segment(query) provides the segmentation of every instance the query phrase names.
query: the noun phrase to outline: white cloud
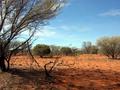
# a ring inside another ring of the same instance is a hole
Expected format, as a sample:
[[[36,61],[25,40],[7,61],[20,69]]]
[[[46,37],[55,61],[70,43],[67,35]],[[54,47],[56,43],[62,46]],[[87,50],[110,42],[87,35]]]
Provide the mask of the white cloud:
[[[63,25],[55,27],[51,26],[46,26],[42,28],[39,29],[41,30],[36,31],[35,36],[34,34],[35,38],[61,38],[65,36],[69,37],[70,36],[71,38],[71,32],[75,32],[72,34],[86,33],[92,30],[91,28],[87,26],[73,25]],[[27,31],[23,32],[22,36],[26,36],[25,37],[29,35],[29,33],[30,32]],[[60,30],[62,31],[57,31]],[[72,35],[75,36],[77,35]]]
[[[56,31],[56,28],[48,26],[46,26],[42,28],[38,31],[36,31],[34,36],[37,37],[52,37],[56,34],[55,29]],[[29,35],[29,31],[26,31],[22,33],[22,36],[26,36]]]
[[[57,29],[55,28],[50,26],[46,26],[41,29],[41,30],[36,32],[35,35],[35,36],[40,37],[52,37],[56,34],[55,30]]]
[[[87,26],[83,27],[85,26],[76,25],[72,26],[74,25],[63,25],[61,26],[60,27],[60,28],[66,31],[73,31],[82,32],[86,32],[91,31],[91,28]]]
[[[108,11],[107,11],[98,15],[102,16],[120,16],[120,9],[113,9]]]
[[[35,36],[44,37],[51,37],[56,34],[56,32],[49,30],[45,29],[47,30],[42,30],[36,33],[35,32]]]

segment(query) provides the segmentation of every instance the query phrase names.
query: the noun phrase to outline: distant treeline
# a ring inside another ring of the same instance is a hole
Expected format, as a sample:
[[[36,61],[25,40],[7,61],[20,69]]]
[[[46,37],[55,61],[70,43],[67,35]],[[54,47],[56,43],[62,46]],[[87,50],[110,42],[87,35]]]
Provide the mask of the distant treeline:
[[[60,55],[73,55],[88,54],[103,54],[109,57],[110,58],[115,59],[119,59],[120,57],[120,36],[113,36],[111,37],[103,37],[97,40],[94,46],[90,41],[87,42],[83,42],[82,47],[83,48],[77,48],[73,47],[73,48],[68,47],[64,47],[51,45],[52,46],[44,45],[40,45],[40,44],[35,46],[33,49],[34,55],[36,52],[40,52],[35,55],[41,55],[40,53],[44,51],[45,49],[47,53],[44,53],[44,55],[49,55],[53,56]],[[39,48],[37,47],[44,47],[44,49]]]
[[[110,58],[115,59],[119,59],[120,57],[120,36],[115,36],[111,37],[103,37],[97,40],[95,45],[93,45],[90,41],[84,42],[83,41],[82,48],[69,47],[65,47],[52,45],[38,44],[32,48],[32,46],[30,46],[31,48],[32,53],[35,55],[37,55],[41,57],[49,56],[49,57],[65,55],[63,56],[74,56],[82,54],[103,54],[109,57]],[[14,55],[15,55],[19,52],[19,54],[22,53],[20,54],[25,54],[27,53],[27,49],[25,44],[24,46],[23,46],[16,51]],[[10,49],[12,49],[20,44],[22,42],[17,41],[13,42],[10,46]],[[19,50],[19,49],[23,49],[22,50],[22,51],[20,50],[20,53]]]

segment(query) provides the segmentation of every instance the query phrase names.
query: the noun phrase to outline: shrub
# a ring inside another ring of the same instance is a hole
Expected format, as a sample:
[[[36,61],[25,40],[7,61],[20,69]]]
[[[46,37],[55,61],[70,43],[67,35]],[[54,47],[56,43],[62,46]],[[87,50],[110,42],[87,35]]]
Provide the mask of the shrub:
[[[37,45],[33,48],[33,51],[34,55],[39,55],[41,57],[45,56],[50,54],[51,50],[50,52],[50,47],[46,45],[40,44],[42,45],[39,44]]]
[[[113,59],[116,59],[120,57],[120,36],[116,36],[112,37],[106,37],[100,38],[97,42],[97,44],[100,50],[100,52],[109,57]]]
[[[62,55],[72,55],[72,49],[68,47],[62,47],[60,51]]]
[[[72,50],[72,55],[76,56],[81,54],[81,53],[80,49],[76,48],[71,48]]]

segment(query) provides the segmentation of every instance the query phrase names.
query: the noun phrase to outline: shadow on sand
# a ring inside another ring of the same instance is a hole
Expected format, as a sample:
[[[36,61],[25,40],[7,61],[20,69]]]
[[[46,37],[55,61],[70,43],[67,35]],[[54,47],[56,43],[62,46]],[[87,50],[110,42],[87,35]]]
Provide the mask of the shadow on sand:
[[[30,71],[26,69],[27,70],[20,69],[16,69],[14,68],[9,71],[9,73],[13,76],[11,77],[13,81],[10,81],[13,83],[10,85],[12,88],[12,89],[16,86],[23,90],[29,89],[30,90],[95,90],[113,90],[120,89],[120,72],[109,71],[99,70],[88,70],[70,69],[66,69],[55,71],[53,72],[54,78],[54,82],[47,82],[49,81],[45,79],[45,75],[43,70],[38,71],[36,70],[32,70]]]

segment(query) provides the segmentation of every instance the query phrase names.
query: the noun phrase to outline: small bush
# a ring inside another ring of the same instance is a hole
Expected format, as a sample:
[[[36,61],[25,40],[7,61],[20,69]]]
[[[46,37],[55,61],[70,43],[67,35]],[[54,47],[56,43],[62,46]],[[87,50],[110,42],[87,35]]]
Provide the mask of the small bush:
[[[62,47],[60,51],[62,55],[68,55],[66,56],[71,55],[72,55],[72,49],[68,47]]]
[[[45,56],[50,54],[51,50],[50,52],[50,47],[46,45],[42,45],[41,43],[41,45],[39,44],[37,45],[33,48],[33,51],[34,55],[39,55],[41,57]]]

